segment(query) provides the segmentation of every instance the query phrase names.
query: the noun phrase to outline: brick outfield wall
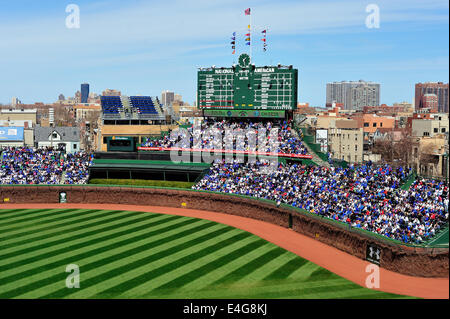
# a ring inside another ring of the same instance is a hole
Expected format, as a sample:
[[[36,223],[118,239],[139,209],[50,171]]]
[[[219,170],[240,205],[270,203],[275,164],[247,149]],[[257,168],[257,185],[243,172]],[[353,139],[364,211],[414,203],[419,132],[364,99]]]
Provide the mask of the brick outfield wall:
[[[148,204],[158,206],[175,207],[180,208],[183,201],[187,208],[224,213],[261,220],[287,228],[289,227],[289,215],[292,215],[292,229],[297,232],[313,238],[364,260],[365,258],[367,244],[375,244],[382,248],[381,267],[402,274],[423,277],[449,277],[449,249],[434,252],[410,248],[405,246],[390,245],[372,238],[348,231],[338,226],[330,224],[285,208],[277,208],[274,204],[222,194],[215,194],[181,190],[119,187],[66,186],[2,186],[0,190],[0,199],[9,198],[9,203],[59,203],[59,191],[66,191],[68,203],[98,203],[139,205]]]

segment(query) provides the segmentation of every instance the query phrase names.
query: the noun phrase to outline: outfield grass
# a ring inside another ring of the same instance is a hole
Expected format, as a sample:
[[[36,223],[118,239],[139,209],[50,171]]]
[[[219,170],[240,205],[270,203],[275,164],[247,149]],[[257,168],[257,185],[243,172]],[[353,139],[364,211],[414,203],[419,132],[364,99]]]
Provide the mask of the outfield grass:
[[[151,180],[129,179],[91,179],[88,184],[107,185],[121,185],[144,186],[151,186],[164,187],[185,188],[190,188],[196,183],[192,182],[169,181],[157,180]]]
[[[404,297],[363,288],[252,234],[232,227],[205,220],[171,215],[138,212],[78,209],[50,209],[28,210],[0,210],[0,298],[174,298],[178,299],[195,298],[402,298]],[[68,275],[65,271],[68,264],[77,264],[80,270],[80,288],[66,288],[65,282]]]

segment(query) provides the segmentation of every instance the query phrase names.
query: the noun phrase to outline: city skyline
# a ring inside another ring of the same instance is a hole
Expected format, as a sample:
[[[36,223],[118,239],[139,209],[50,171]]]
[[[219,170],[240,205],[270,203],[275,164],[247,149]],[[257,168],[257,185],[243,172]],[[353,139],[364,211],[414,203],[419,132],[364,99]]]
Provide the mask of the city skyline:
[[[53,103],[60,93],[70,97],[84,81],[90,84],[90,91],[99,93],[107,88],[114,88],[128,95],[143,95],[158,96],[164,90],[178,91],[189,104],[195,100],[197,66],[230,66],[236,61],[238,54],[232,56],[229,43],[232,32],[237,31],[237,53],[245,52],[242,36],[248,21],[243,10],[251,6],[253,23],[253,62],[257,65],[293,64],[299,71],[299,101],[324,107],[326,99],[326,83],[345,80],[354,81],[361,79],[381,84],[380,103],[391,105],[395,102],[413,101],[415,83],[434,82],[448,83],[448,3],[444,1],[379,1],[375,3],[380,9],[380,27],[369,29],[365,24],[367,3],[356,1],[344,1],[340,2],[284,1],[274,4],[267,1],[218,1],[213,3],[198,1],[188,5],[182,2],[132,1],[125,4],[118,1],[90,2],[84,0],[76,2],[80,9],[80,29],[68,29],[65,25],[67,3],[50,2],[43,4],[24,0],[22,4],[6,3],[0,15],[1,59],[9,62],[2,65],[2,73],[8,75],[0,93],[0,103],[9,104],[12,97],[18,97],[25,105],[36,102]],[[268,50],[263,53],[259,30],[266,27],[268,31],[267,36]]]

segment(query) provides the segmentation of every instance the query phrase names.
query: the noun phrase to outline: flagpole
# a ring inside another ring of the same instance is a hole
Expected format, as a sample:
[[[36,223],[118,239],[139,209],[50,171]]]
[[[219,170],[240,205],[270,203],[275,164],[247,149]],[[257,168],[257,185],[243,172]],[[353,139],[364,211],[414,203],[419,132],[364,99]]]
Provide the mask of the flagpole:
[[[251,45],[252,41],[251,39],[252,35],[251,37],[252,21],[252,17],[251,10],[249,15],[250,17],[250,26],[249,30],[250,38],[250,63],[252,63],[252,43]]]

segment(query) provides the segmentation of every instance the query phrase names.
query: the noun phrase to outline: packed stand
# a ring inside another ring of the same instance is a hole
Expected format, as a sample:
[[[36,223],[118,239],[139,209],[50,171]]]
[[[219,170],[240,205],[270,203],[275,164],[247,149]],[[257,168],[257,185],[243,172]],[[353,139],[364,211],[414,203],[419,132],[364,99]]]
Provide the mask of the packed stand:
[[[438,181],[417,179],[407,191],[400,188],[409,176],[409,171],[402,168],[394,169],[389,166],[375,167],[371,165],[364,165],[348,168],[311,166],[296,164],[280,164],[271,172],[261,170],[267,163],[258,162],[252,163],[226,163],[222,161],[213,164],[210,171],[200,182],[193,186],[194,189],[206,190],[245,195],[267,199],[301,208],[331,219],[347,223],[352,226],[374,232],[404,242],[420,243],[431,237],[448,222],[448,184]]]
[[[1,149],[0,184],[59,184],[63,181],[64,184],[86,184],[88,179],[88,168],[92,163],[93,155],[87,153],[83,151],[74,153],[67,153],[51,148],[13,147],[5,147]]]
[[[258,134],[265,134],[267,137],[267,143],[264,151],[291,154],[307,154],[307,150],[301,139],[293,134],[290,122],[284,120],[261,122],[254,122],[247,120],[224,120],[220,121],[206,120],[196,127],[193,126],[187,129],[188,134],[182,132],[174,138],[167,134],[160,139],[147,139],[142,146],[153,147],[165,147],[163,148],[177,147],[203,149],[230,149],[242,151],[257,151],[257,138]],[[271,149],[270,137],[270,132],[272,128],[278,128],[277,140],[277,149]],[[236,134],[226,134],[227,131],[232,131]],[[228,145],[234,145],[229,148]]]

